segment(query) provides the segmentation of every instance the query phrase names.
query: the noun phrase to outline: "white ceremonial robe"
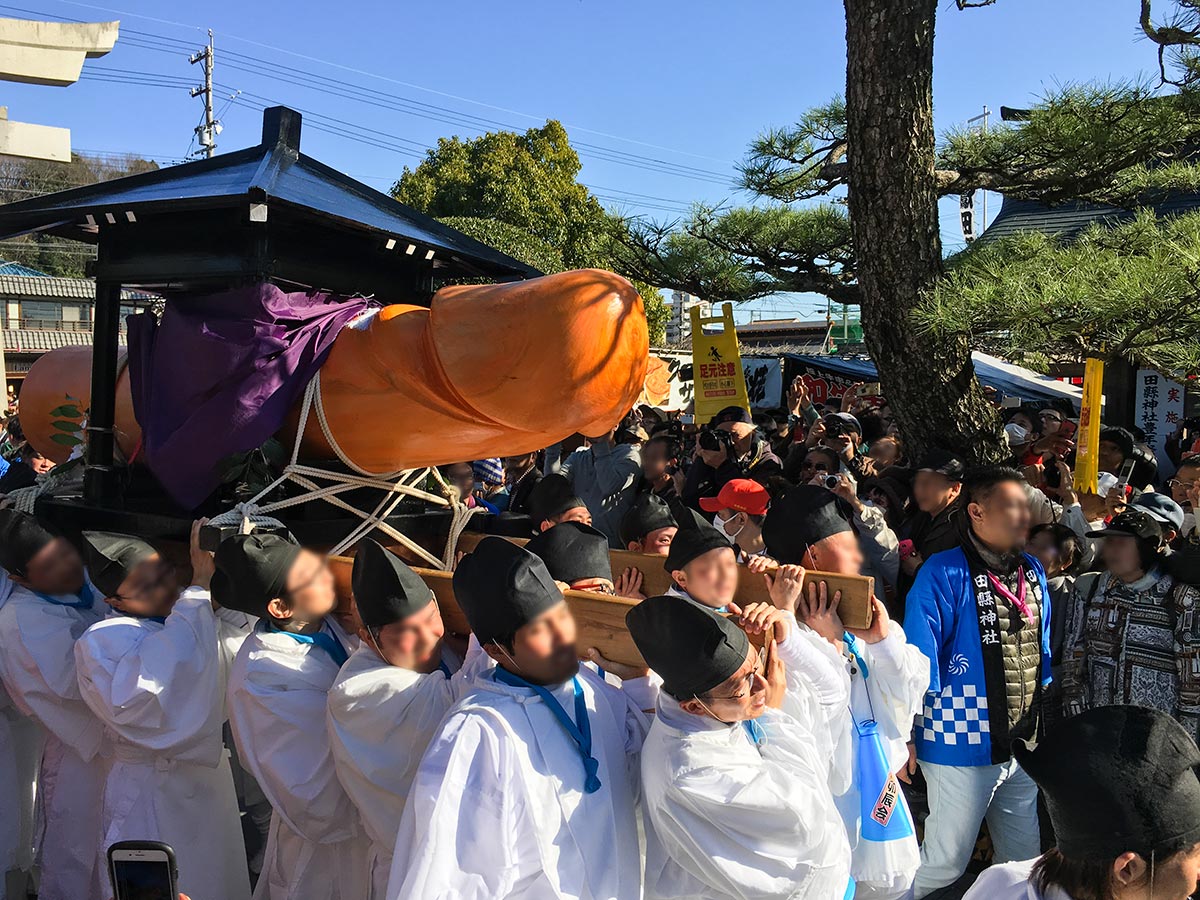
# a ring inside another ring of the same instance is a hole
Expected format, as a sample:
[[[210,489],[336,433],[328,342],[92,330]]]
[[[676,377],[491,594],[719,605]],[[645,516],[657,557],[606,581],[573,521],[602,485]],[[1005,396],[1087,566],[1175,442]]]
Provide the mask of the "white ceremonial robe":
[[[424,674],[390,665],[366,642],[349,657],[329,693],[327,719],[337,776],[358,811],[371,844],[369,863],[372,900],[384,900],[391,867],[393,851],[404,807],[421,758],[465,681],[458,673],[451,677],[441,670]],[[463,671],[452,653],[443,652],[443,662],[452,673]]]
[[[530,689],[497,682],[492,668],[473,678],[470,691],[451,708],[419,766],[399,830],[387,893],[388,900],[543,900],[565,898],[588,900],[641,900],[642,869],[635,806],[638,793],[639,753],[647,727],[641,708],[648,700],[636,694],[647,686],[645,678],[625,683],[626,691],[607,684],[594,671],[582,666],[577,677],[583,691],[601,787],[591,795],[583,791],[585,775],[579,748],[547,704]],[[549,689],[575,722],[573,689],[571,681]]]
[[[34,807],[38,766],[43,747],[43,734],[40,725],[17,709],[0,682],[0,880],[8,870],[29,870],[33,864],[34,836]],[[0,569],[0,608],[4,605],[14,586],[4,569]]]
[[[963,900],[1073,900],[1068,894],[1057,886],[1052,886],[1043,894],[1028,878],[1037,859],[990,866],[982,872],[972,886],[963,896]]]
[[[87,628],[101,619],[108,607],[92,586],[92,605],[78,609],[64,604],[77,598],[68,596],[45,599],[23,587],[16,585],[0,612],[0,678],[16,709],[39,724],[45,736],[38,781],[40,900],[77,900],[99,896],[108,880],[106,868],[97,864],[101,833],[101,807],[109,750],[103,725],[82,700],[76,676],[74,644]]]
[[[180,888],[193,900],[249,900],[250,888],[239,814],[228,758],[222,743],[224,695],[220,669],[217,622],[209,592],[193,585],[184,591],[164,623],[115,613],[89,629],[74,646],[81,694],[112,735],[114,760],[105,784],[101,859],[109,845],[123,840],[158,840],[172,846],[178,866]]]
[[[646,898],[695,898],[701,900],[762,900],[793,897],[808,900],[844,900],[850,880],[850,848],[832,794],[847,787],[843,734],[848,727],[849,677],[833,646],[793,621],[790,635],[778,648],[787,669],[787,693],[783,710],[769,709],[757,721],[765,733],[765,740],[756,746],[743,723],[727,724],[683,711],[676,700],[664,693],[658,699],[658,712],[642,751],[643,808],[647,824]]]
[[[220,667],[220,682],[223,695],[227,689],[229,674],[244,641],[252,632],[259,621],[257,617],[219,606],[215,611],[217,622],[217,637]]]
[[[37,722],[20,713],[0,683],[0,880],[8,870],[29,870],[33,863],[34,835],[34,808],[38,767],[43,745],[43,733]]]
[[[856,646],[867,667],[868,677],[864,679],[857,665],[851,665],[851,710],[857,722],[875,721],[890,773],[897,772],[909,762],[908,747],[914,719],[922,711],[930,673],[929,659],[917,648],[909,644],[900,625],[892,620],[887,638],[872,645],[858,639]],[[881,843],[861,840],[861,798],[858,765],[858,731],[850,722],[854,769],[849,790],[837,797],[837,805],[845,823],[852,850],[852,874],[857,883],[859,897],[875,900],[893,900],[907,895],[920,864],[920,851],[916,836]],[[901,790],[898,801],[907,808],[907,802]]]
[[[260,622],[243,643],[231,671],[228,692],[229,719],[242,765],[254,776],[273,808],[263,869],[254,893],[255,900],[361,900],[368,895],[367,860],[369,842],[360,825],[358,813],[337,778],[326,723],[327,695],[339,672],[339,664],[319,645],[301,642]],[[330,617],[324,625],[349,653],[358,647]]]

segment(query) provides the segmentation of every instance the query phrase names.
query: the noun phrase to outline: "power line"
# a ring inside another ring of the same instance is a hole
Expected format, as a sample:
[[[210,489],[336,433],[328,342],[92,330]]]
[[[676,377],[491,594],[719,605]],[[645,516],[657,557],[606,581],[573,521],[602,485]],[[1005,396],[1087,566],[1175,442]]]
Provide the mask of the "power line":
[[[308,76],[299,70],[292,70],[292,75],[278,75],[226,59],[224,68],[256,75],[338,97],[357,101],[372,107],[386,109],[425,119],[467,128],[481,133],[489,127],[509,129],[513,126],[401,98],[395,98],[322,76]],[[687,167],[600,147],[583,142],[573,142],[582,155],[642,170],[728,186],[728,180],[718,173]],[[98,64],[87,70],[96,74],[99,80],[166,88],[188,84],[187,80],[162,73],[123,69]],[[430,147],[396,135],[326,116],[338,123],[371,131],[388,139],[416,145],[426,149]],[[273,104],[280,101],[249,91],[240,91],[246,96]],[[291,104],[299,111],[308,115],[321,115]],[[224,57],[240,57],[236,52],[226,51]],[[138,82],[137,77],[143,77],[145,82]]]
[[[550,117],[532,114],[492,104],[350,66],[229,33],[222,32],[223,37],[282,54],[371,78],[426,92],[431,94],[524,118],[543,121]],[[726,160],[638,140],[575,125],[569,125],[574,130],[675,154],[727,164]],[[146,20],[191,30],[204,31],[200,27],[83,2],[79,0],[58,0],[71,5]]]
[[[225,55],[238,59],[243,64],[226,63],[230,68],[303,87],[404,113],[482,132],[496,128],[520,130],[517,126],[410,98],[389,94],[364,86],[275,62],[269,62],[234,51],[225,51]],[[586,156],[647,171],[731,186],[729,177],[722,173],[576,140],[572,144]],[[137,47],[176,54],[188,49],[190,45],[169,36],[125,28],[124,33],[133,37],[126,41]],[[271,49],[400,84],[406,83],[266,45],[261,45]],[[4,4],[0,7],[32,15],[45,15],[23,8]],[[665,148],[656,148],[701,158],[716,159]],[[529,115],[484,104],[479,105],[524,116]],[[657,146],[609,135],[614,138],[653,147]],[[588,129],[571,126],[574,130],[595,133]],[[152,86],[167,87],[168,83],[159,83]],[[347,97],[346,90],[355,92]]]

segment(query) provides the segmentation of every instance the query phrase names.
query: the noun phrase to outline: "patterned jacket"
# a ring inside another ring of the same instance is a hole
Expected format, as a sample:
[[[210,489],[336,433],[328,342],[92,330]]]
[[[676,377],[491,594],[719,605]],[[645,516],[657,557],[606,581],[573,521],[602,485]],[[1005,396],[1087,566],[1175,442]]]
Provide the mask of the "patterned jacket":
[[[1066,715],[1074,715],[1099,705],[1132,704],[1158,709],[1174,716],[1194,738],[1200,738],[1200,619],[1196,618],[1200,590],[1177,581],[1157,568],[1136,582],[1124,583],[1105,572],[1094,578],[1081,578],[1069,619],[1063,674]]]
[[[1037,689],[1049,683],[1051,670],[1049,632],[1050,606],[1044,571],[1037,561],[1026,554],[1022,563],[1029,585],[1028,600],[1035,619],[1010,633],[1008,625],[1020,622],[999,598],[985,596],[987,582],[976,586],[965,552],[960,547],[935,554],[923,564],[907,600],[904,630],[910,643],[919,648],[931,661],[931,679],[922,716],[916,721],[915,738],[918,758],[924,762],[954,766],[990,766],[1009,759],[1011,738],[1030,728],[1038,712]]]

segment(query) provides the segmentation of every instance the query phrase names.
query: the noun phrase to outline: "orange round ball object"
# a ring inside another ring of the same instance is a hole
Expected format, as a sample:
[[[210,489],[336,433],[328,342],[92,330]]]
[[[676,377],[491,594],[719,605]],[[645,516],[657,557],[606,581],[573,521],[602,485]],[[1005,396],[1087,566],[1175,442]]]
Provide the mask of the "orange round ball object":
[[[68,433],[53,424],[57,421],[65,423],[80,421],[52,413],[67,404],[84,411],[90,408],[92,351],[90,347],[74,346],[61,348],[42,355],[32,365],[22,385],[19,401],[19,420],[26,438],[34,448],[57,464],[67,461],[72,448],[56,440],[54,435]],[[141,440],[141,430],[134,415],[130,391],[128,367],[122,366],[118,376],[114,433],[119,451],[128,459]]]

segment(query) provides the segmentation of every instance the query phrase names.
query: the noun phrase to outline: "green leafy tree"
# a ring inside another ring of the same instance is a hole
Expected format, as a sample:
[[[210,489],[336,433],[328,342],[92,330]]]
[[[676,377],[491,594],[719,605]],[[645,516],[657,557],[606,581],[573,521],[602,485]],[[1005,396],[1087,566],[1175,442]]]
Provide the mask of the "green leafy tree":
[[[74,154],[68,163],[0,156],[0,203],[10,203],[41,195],[158,169],[158,163],[132,155],[100,156]],[[0,259],[18,262],[54,275],[79,276],[84,274],[86,262],[94,256],[94,251],[85,244],[70,245],[65,239],[47,235],[33,235],[0,243]]]
[[[582,164],[561,123],[552,120],[523,134],[504,131],[488,133],[474,139],[442,138],[414,170],[406,168],[391,190],[397,200],[439,218],[452,216],[491,219],[521,228],[551,247],[560,248],[564,264],[571,268],[589,265],[600,253],[606,216],[603,206],[577,179]]]
[[[391,190],[396,199],[547,273],[587,267],[613,268],[614,237],[621,225],[577,179],[582,165],[561,123],[550,119],[545,125],[522,133],[495,131],[474,139],[442,138],[415,169],[406,168]],[[663,344],[670,313],[659,291],[646,282],[634,279],[646,307],[652,344]]]
[[[915,451],[939,443],[984,461],[1004,455],[998,419],[976,381],[970,357],[972,346],[1039,349],[1039,359],[1103,352],[1110,358],[1195,372],[1195,316],[1169,309],[1200,301],[1186,258],[1162,270],[1174,247],[1187,253],[1195,223],[1156,223],[1146,215],[1114,234],[1091,232],[1073,246],[1034,236],[976,247],[945,261],[939,238],[937,199],[983,189],[1051,204],[1078,199],[1130,208],[1152,203],[1171,190],[1200,190],[1200,169],[1193,165],[1200,135],[1195,48],[1200,40],[1200,5],[1194,0],[1176,0],[1166,20],[1156,22],[1148,0],[1130,4],[1144,33],[1159,47],[1159,81],[1071,86],[1047,94],[1020,122],[983,132],[962,130],[935,138],[932,114],[932,72],[936,0],[844,0],[847,26],[847,94],[805,114],[794,125],[767,131],[752,143],[740,169],[741,183],[765,202],[749,209],[697,208],[687,220],[674,226],[638,221],[626,222],[618,267],[645,279],[717,299],[745,299],[783,291],[815,292],[839,302],[859,304],[867,346],[880,369],[880,380]],[[1163,290],[1147,315],[1144,300],[1151,284]],[[958,8],[990,5],[995,0],[957,0]],[[1134,274],[1153,279],[1134,291]]]

